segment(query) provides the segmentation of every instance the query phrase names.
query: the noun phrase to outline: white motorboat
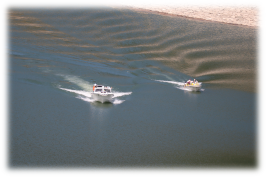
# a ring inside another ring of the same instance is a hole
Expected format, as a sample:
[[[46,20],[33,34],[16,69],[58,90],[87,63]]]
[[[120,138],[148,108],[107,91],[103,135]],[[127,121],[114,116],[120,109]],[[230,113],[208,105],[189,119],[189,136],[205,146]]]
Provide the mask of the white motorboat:
[[[186,88],[187,88],[192,91],[200,91],[202,84],[201,86],[201,82],[195,81],[194,82],[189,80],[184,84],[185,89]]]
[[[95,86],[94,90],[91,94],[91,95],[93,99],[102,103],[107,102],[111,102],[114,95],[112,92],[110,87],[108,86],[106,87],[102,85],[98,85],[96,86]]]

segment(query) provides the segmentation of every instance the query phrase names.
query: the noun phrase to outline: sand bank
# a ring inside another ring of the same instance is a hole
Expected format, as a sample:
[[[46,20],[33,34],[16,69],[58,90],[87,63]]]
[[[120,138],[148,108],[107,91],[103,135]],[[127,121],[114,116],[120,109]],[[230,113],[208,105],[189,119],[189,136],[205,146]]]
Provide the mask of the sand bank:
[[[136,6],[133,5],[128,7],[136,10],[147,11],[164,14],[165,15],[170,15],[187,17],[204,20],[221,22],[230,24],[243,25],[253,27],[258,27],[258,8],[254,7],[222,7],[218,6],[212,7],[203,7],[195,6],[179,7],[163,5],[159,6],[151,5],[153,6],[139,6],[141,5]]]

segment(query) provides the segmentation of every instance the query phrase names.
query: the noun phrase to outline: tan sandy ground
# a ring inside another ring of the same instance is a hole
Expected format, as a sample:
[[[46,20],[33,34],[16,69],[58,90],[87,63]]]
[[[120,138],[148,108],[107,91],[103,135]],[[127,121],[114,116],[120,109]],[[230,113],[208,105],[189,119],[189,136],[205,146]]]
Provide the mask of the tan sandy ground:
[[[235,7],[223,6],[225,7],[217,6],[208,7],[194,6],[184,6],[180,7],[176,6],[158,5],[142,5],[144,6],[138,5],[130,5],[129,8],[132,8],[138,10],[142,10],[162,13],[170,15],[174,15],[187,17],[205,20],[214,21],[233,24],[242,25],[253,27],[258,27],[258,8],[254,7]]]

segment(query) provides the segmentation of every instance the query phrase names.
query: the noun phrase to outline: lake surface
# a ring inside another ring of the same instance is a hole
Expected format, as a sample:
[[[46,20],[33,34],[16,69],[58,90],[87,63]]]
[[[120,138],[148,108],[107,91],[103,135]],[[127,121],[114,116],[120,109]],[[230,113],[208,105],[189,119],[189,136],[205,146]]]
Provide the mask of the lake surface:
[[[153,14],[125,9],[106,8],[92,9],[10,9],[9,14],[9,112],[9,167],[255,167],[257,163],[257,111],[256,69],[257,55],[257,29],[247,27]],[[94,83],[112,86],[115,97],[111,103],[99,103],[92,99],[90,94]],[[181,86],[186,80],[195,78],[203,84],[200,92],[192,92]]]

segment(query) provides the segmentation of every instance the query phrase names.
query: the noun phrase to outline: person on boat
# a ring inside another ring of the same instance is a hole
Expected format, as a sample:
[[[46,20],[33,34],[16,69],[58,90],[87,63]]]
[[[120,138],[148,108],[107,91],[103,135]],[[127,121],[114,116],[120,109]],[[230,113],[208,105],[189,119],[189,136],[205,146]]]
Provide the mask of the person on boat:
[[[97,86],[97,84],[94,84],[93,88],[93,92]]]
[[[190,85],[190,78],[184,85],[185,88],[187,86]]]

